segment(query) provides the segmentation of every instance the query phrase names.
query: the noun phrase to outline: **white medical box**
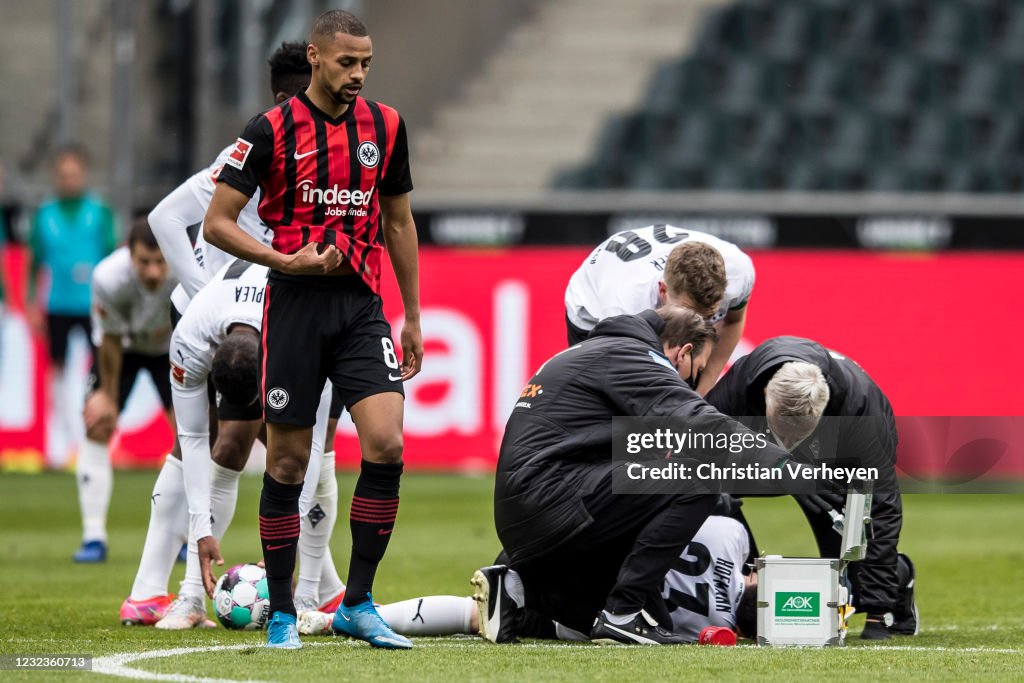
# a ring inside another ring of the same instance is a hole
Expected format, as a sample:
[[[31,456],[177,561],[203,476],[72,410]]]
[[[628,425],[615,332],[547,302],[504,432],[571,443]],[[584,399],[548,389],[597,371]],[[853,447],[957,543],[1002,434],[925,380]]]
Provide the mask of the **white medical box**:
[[[789,558],[777,555],[770,555],[757,558],[758,584],[757,643],[764,646],[799,646],[818,647],[844,645],[846,632],[846,618],[850,611],[850,596],[843,580],[848,562],[863,559],[867,545],[866,531],[870,518],[870,493],[850,493],[847,497],[843,518],[841,558]]]

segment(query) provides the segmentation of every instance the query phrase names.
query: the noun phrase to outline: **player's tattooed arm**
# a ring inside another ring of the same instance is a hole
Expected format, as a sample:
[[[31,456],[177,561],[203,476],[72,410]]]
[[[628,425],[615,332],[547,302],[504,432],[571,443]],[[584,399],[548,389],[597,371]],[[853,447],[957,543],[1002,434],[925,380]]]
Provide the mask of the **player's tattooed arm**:
[[[423,353],[423,344],[420,326],[420,308],[418,266],[418,240],[408,193],[391,196],[380,195],[380,200],[383,216],[382,228],[386,245],[391,258],[402,298],[405,317],[400,339],[402,350],[402,379],[408,380],[417,374],[421,368]]]

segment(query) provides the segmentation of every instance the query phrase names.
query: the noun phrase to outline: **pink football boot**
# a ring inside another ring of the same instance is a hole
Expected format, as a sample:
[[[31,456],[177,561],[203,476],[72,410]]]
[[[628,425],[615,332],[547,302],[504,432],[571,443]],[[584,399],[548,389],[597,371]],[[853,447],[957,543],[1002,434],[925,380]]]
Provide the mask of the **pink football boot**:
[[[155,625],[162,617],[174,599],[174,594],[158,596],[141,600],[132,600],[129,596],[122,604],[120,610],[120,620],[122,625],[129,626],[135,625],[148,626]]]

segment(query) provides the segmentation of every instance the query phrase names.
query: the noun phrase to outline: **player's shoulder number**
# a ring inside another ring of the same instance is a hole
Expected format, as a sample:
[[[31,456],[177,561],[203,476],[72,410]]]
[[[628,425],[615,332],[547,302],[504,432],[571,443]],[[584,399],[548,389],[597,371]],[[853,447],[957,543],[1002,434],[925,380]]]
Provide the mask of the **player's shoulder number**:
[[[653,247],[649,241],[632,230],[628,230],[612,236],[605,244],[605,250],[613,253],[620,258],[623,262],[627,262],[644,257],[650,254]],[[653,225],[653,237],[660,244],[675,244],[686,239],[689,235],[685,230],[664,224]]]

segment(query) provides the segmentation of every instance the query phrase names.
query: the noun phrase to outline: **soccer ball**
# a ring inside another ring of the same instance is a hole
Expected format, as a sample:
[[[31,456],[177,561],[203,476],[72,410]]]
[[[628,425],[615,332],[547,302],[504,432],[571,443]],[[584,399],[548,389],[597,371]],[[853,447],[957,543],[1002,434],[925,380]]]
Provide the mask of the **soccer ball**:
[[[214,592],[214,608],[218,619],[227,629],[256,630],[263,628],[269,616],[269,595],[265,569],[254,564],[240,564],[229,569],[217,582]]]

